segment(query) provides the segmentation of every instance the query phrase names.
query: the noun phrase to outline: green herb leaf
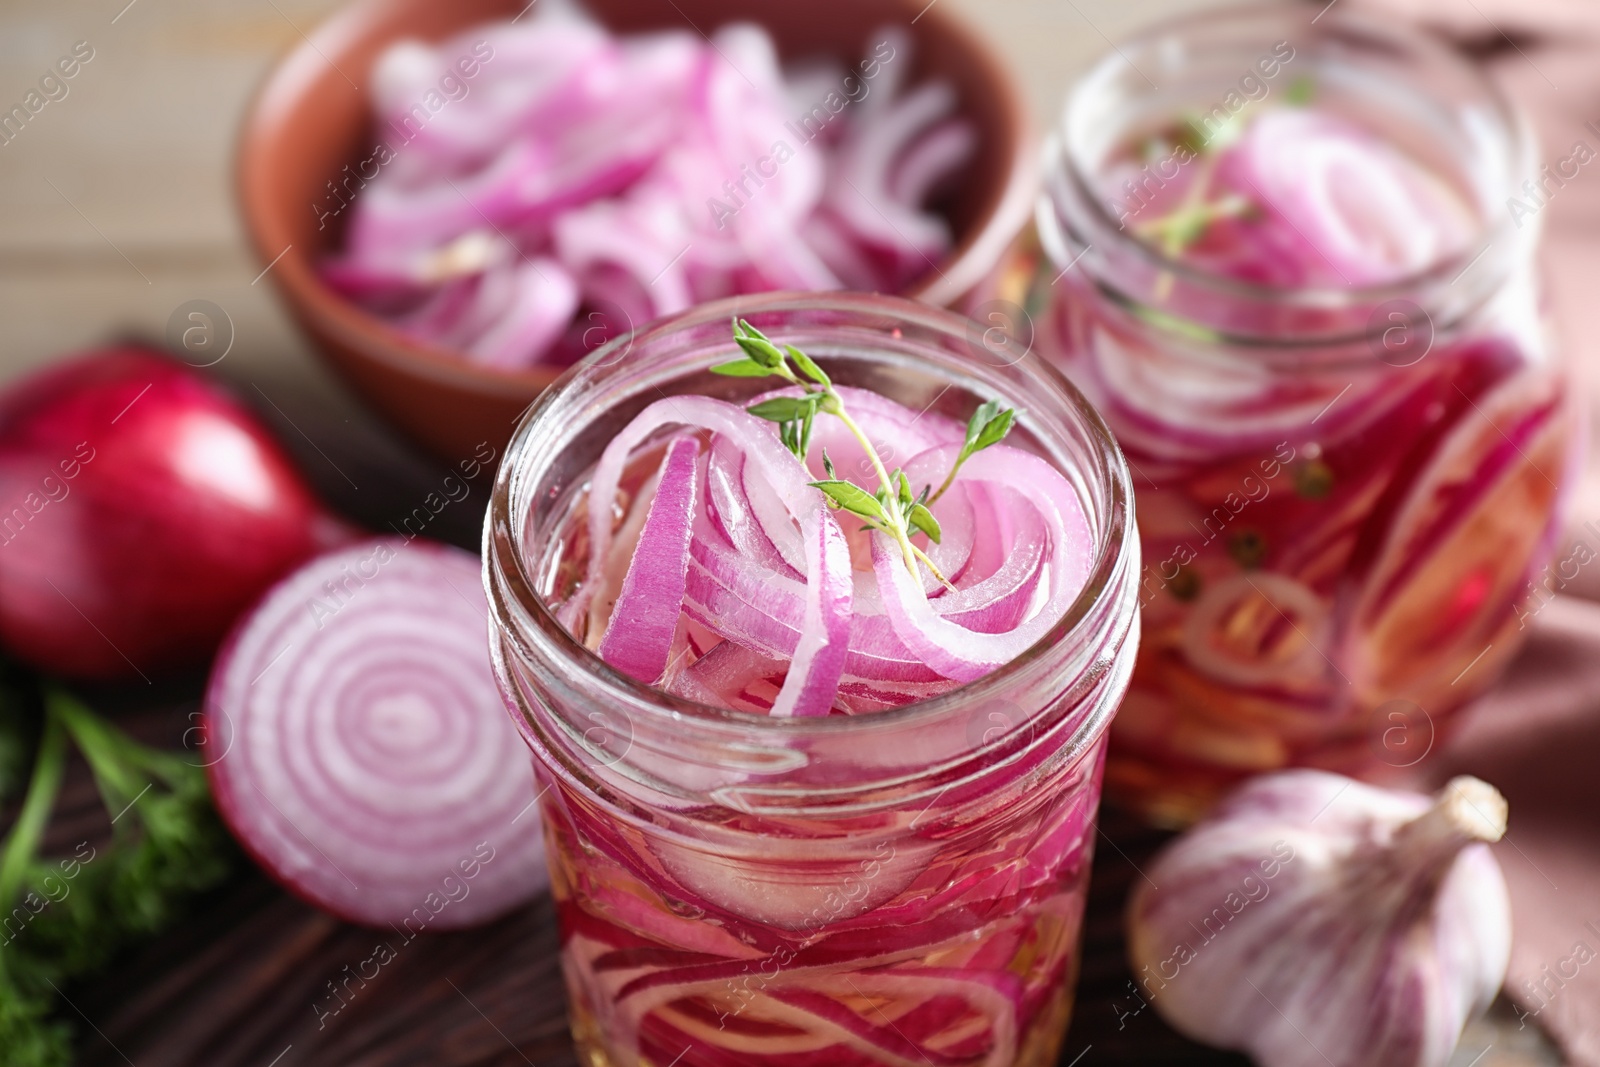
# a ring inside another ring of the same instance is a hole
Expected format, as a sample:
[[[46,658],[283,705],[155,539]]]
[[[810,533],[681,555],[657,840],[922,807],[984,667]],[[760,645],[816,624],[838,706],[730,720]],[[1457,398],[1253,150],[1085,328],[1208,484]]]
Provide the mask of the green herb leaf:
[[[804,398],[781,397],[774,397],[745,409],[751,414],[763,419],[776,422],[801,421],[816,410],[816,402]]]
[[[800,446],[796,451],[797,456],[803,460],[808,453],[812,439],[813,426],[817,406],[813,404],[802,418],[799,439]]]
[[[829,480],[837,480],[834,465],[827,452],[825,447],[822,452],[822,462],[824,469],[828,476]]]
[[[751,359],[746,358],[731,361],[716,365],[710,368],[712,373],[733,377],[765,377],[771,374],[770,369]]]
[[[782,353],[768,343],[740,337],[735,340],[750,359],[765,368],[775,371],[783,364]]]
[[[907,517],[907,521],[911,527],[926,534],[933,543],[937,544],[941,542],[942,534],[940,525],[930,511],[923,504],[917,503],[910,507]]]
[[[779,424],[779,434],[780,440],[784,447],[799,458],[802,454],[798,437],[798,423],[791,421],[786,421]]]
[[[751,360],[763,366],[775,370],[784,365],[784,354],[763,334],[744,320],[736,320],[734,326],[735,341]]]
[[[70,1032],[54,1015],[56,989],[104,965],[126,946],[179,920],[192,893],[217,885],[227,875],[233,853],[228,837],[212,810],[204,771],[179,754],[142,746],[63,692],[46,694],[44,725],[23,810],[0,849],[0,913],[14,917],[19,899],[50,900],[44,909],[29,908],[24,926],[9,930],[0,963],[0,1063],[44,1067],[65,1067],[72,1062]],[[39,856],[36,850],[51,813],[69,741],[86,758],[113,825],[111,841],[92,849],[84,841],[70,860]],[[71,882],[70,893],[58,894],[62,882]]]
[[[892,477],[898,485],[898,499],[903,508],[909,508],[916,502],[912,493],[909,482],[903,470],[897,468]]]
[[[882,505],[877,498],[849,481],[836,480],[816,481],[808,483],[823,492],[834,506],[865,518],[882,521],[887,518]]]
[[[986,427],[996,416],[1000,409],[998,401],[989,400],[979,406],[970,417],[966,432],[965,443],[969,450],[975,447],[978,439]]]
[[[988,421],[982,428],[970,450],[974,452],[980,451],[997,443],[1006,437],[1013,425],[1016,413],[1015,409],[1005,409]]]
[[[785,345],[785,351],[803,373],[813,381],[827,389],[831,387],[831,380],[827,374],[818,367],[812,359],[799,349],[791,345]]]

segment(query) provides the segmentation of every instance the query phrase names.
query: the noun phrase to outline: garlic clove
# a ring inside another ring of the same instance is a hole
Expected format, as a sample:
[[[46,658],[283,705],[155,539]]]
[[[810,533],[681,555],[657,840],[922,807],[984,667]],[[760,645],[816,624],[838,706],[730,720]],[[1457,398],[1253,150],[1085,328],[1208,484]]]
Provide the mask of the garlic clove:
[[[1504,879],[1486,844],[1504,835],[1507,811],[1503,796],[1476,778],[1455,778],[1435,798],[1377,788],[1332,774],[1302,769],[1255,779],[1229,797],[1209,818],[1163,849],[1136,889],[1128,910],[1130,956],[1138,990],[1178,1031],[1207,1044],[1247,1052],[1266,1067],[1444,1067],[1467,1021],[1488,1007],[1503,981],[1510,951],[1510,910]]]

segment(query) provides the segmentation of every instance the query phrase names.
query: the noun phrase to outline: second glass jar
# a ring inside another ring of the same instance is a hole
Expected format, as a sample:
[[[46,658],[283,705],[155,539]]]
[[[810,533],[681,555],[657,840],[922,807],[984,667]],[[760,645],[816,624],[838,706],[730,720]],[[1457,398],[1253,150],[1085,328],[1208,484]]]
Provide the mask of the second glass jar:
[[[1143,642],[1131,691],[1115,723],[1106,789],[1160,823],[1187,823],[1227,787],[1252,774],[1303,764],[1370,776],[1421,762],[1458,709],[1497,677],[1527,630],[1526,589],[1551,554],[1576,453],[1573,412],[1542,322],[1532,254],[1538,220],[1506,206],[1536,174],[1526,130],[1498,92],[1471,67],[1438,45],[1331,11],[1316,21],[1289,5],[1209,13],[1125,44],[1077,86],[1046,151],[1047,189],[1040,208],[1040,238],[1055,267],[1040,274],[1038,345],[1100,406],[1133,470],[1143,551]]]

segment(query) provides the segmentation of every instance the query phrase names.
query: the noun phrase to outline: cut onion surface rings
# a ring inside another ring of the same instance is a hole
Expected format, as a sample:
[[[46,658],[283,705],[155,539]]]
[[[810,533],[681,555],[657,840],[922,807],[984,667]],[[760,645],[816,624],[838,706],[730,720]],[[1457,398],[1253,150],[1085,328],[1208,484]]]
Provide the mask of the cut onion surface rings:
[[[1318,646],[1326,640],[1329,609],[1325,601],[1309,588],[1284,575],[1268,571],[1242,573],[1206,588],[1184,623],[1182,646],[1186,659],[1198,672],[1231,684],[1251,687],[1282,686],[1292,691],[1304,685],[1308,679],[1321,679],[1332,667]]]
[[[531,764],[499,697],[485,645],[486,606],[478,557],[454,548],[394,538],[370,541],[319,557],[277,585],[235,630],[218,658],[206,695],[207,750],[225,753],[209,769],[219,811],[245,848],[287,889],[343,919],[375,926],[405,925],[408,930],[462,928],[492,919],[530,898],[547,883]]]

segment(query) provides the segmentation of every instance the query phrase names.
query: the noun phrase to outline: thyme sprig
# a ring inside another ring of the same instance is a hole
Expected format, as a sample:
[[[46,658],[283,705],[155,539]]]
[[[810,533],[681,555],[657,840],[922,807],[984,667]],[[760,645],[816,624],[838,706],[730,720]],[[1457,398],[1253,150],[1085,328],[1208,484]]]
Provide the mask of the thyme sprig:
[[[828,478],[808,482],[824,494],[829,507],[861,517],[865,529],[881,531],[895,540],[909,571],[920,579],[919,562],[943,585],[954,588],[928,556],[910,540],[917,531],[937,545],[943,533],[930,508],[952,485],[962,465],[974,454],[1004,439],[1014,423],[1016,412],[991,401],[980,406],[969,421],[964,444],[936,492],[930,484],[916,494],[902,468],[888,469],[873,442],[851,415],[828,375],[809,357],[794,345],[777,346],[758,329],[736,316],[732,324],[734,338],[745,357],[713,366],[712,372],[733,377],[776,377],[803,390],[799,397],[773,397],[746,408],[753,415],[777,423],[780,441],[803,463],[810,452],[815,420],[819,413],[838,418],[862,447],[878,481],[875,492],[840,477],[824,449],[822,460]]]

